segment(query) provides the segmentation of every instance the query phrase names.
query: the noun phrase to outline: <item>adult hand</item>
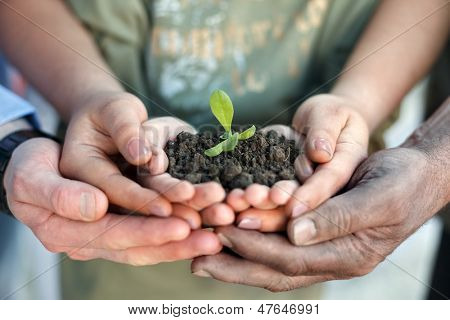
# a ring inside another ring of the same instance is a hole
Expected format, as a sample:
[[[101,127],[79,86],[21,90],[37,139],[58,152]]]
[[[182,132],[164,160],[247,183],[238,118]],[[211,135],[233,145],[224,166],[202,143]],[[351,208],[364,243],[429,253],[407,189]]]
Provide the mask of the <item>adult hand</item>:
[[[174,206],[174,215],[183,219],[174,217],[164,218],[137,216],[126,216],[107,213],[108,202],[106,196],[98,189],[87,184],[62,178],[58,169],[60,146],[49,139],[36,138],[22,144],[14,151],[5,173],[4,184],[10,209],[17,219],[29,227],[48,250],[55,252],[64,252],[74,259],[85,260],[100,258],[135,265],[144,265],[173,260],[188,259],[200,255],[217,253],[221,248],[221,244],[213,233],[197,230],[191,232],[187,217],[193,216],[193,210],[181,205]]]
[[[89,97],[72,117],[67,131],[60,164],[61,173],[66,177],[82,181],[97,187],[105,193],[112,204],[147,215],[152,214],[160,216],[167,216],[171,214],[172,207],[169,201],[160,196],[155,191],[142,187],[137,183],[123,176],[115,163],[111,160],[111,156],[120,153],[130,163],[136,165],[146,165],[152,174],[162,173],[161,165],[164,160],[163,152],[155,146],[151,145],[146,136],[142,124],[147,118],[147,112],[141,101],[129,93],[105,92]]]
[[[350,190],[329,200],[315,210],[291,221],[288,228],[289,237],[296,246],[290,243],[284,236],[243,230],[233,227],[223,227],[216,230],[223,243],[242,258],[222,253],[216,256],[196,258],[192,265],[193,273],[202,276],[210,276],[219,280],[266,288],[272,291],[282,291],[310,285],[314,283],[334,279],[345,279],[366,274],[372,270],[402,242],[450,200],[449,180],[448,173],[450,169],[447,161],[442,162],[445,156],[436,161],[430,153],[421,151],[416,148],[398,148],[379,152],[373,155],[358,168],[350,183]]]

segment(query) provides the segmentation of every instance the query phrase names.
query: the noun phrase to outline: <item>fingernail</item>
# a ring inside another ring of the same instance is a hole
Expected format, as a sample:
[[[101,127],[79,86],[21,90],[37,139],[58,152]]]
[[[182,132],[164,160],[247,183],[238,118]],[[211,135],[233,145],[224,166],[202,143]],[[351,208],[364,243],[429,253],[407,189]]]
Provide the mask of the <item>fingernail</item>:
[[[299,156],[298,161],[295,162],[294,165],[296,172],[298,172],[301,177],[306,180],[308,178],[313,174],[313,170],[311,164],[306,157],[307,156]]]
[[[194,230],[195,230],[199,228],[199,226],[193,219],[189,218],[186,219],[186,220],[189,225],[193,231]]]
[[[150,205],[149,209],[150,213],[151,213],[155,215],[163,217],[167,217],[169,214],[169,212],[160,205]]]
[[[244,218],[238,223],[238,227],[244,229],[248,229],[255,230],[260,229],[261,225],[261,220],[256,218]]]
[[[314,149],[317,151],[324,151],[330,155],[331,157],[332,155],[332,149],[330,144],[328,140],[321,138],[319,138],[314,141]]]
[[[294,235],[294,241],[296,245],[300,245],[305,244],[309,241],[316,235],[317,231],[315,225],[313,221],[309,219],[301,219],[295,222],[294,223],[293,229]]]
[[[95,201],[95,197],[90,193],[82,193],[80,197],[80,212],[82,217],[86,220],[91,221],[95,219],[96,205]]]
[[[130,155],[133,159],[139,159],[147,157],[150,151],[148,147],[146,145],[145,141],[141,139],[136,138],[131,140],[128,144],[128,151]]]
[[[292,216],[291,214],[292,218],[295,218],[301,215],[309,210],[309,209],[305,204],[301,203],[298,204],[293,207]]]
[[[217,234],[217,235],[223,246],[230,248],[232,248],[232,244],[230,240],[222,234],[220,233]]]
[[[203,277],[212,278],[212,275],[206,271],[204,270],[199,270],[195,272],[193,272],[193,275],[200,276],[198,277]]]

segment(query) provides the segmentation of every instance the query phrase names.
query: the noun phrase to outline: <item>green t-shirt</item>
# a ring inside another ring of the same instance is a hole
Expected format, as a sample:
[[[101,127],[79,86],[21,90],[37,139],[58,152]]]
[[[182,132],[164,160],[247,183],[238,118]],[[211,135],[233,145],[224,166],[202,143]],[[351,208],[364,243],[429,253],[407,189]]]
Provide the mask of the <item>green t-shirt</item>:
[[[231,96],[235,109],[236,124],[256,124],[283,123],[288,124],[300,100],[310,94],[326,91],[341,68],[376,5],[376,0],[353,1],[349,0],[254,0],[248,1],[226,0],[128,0],[66,0],[70,7],[93,35],[106,61],[127,89],[140,97],[149,109],[150,116],[172,115],[183,119],[196,126],[216,124],[209,110],[208,101],[211,91],[217,88],[223,89]],[[318,298],[318,287],[273,295],[261,289],[238,286],[190,276],[187,262],[137,268],[101,261],[87,262],[66,262],[63,266],[63,293],[66,298],[120,298],[203,299]]]

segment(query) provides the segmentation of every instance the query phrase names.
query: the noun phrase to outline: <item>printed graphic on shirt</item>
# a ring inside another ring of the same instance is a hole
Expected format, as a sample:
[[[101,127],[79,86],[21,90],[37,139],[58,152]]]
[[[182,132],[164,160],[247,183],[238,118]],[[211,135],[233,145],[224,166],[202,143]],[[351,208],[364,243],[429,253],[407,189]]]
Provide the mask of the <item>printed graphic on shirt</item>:
[[[226,90],[237,104],[243,107],[251,105],[255,113],[254,104],[260,102],[257,97],[269,89],[271,94],[268,102],[266,94],[264,104],[276,103],[282,97],[290,96],[299,87],[307,65],[311,58],[311,52],[330,3],[326,0],[297,1],[287,0],[260,0],[238,1],[203,0],[157,0],[152,2],[149,11],[151,15],[152,25],[147,53],[148,76],[151,89],[177,109],[196,110],[207,108],[205,100],[213,89],[220,88]]]

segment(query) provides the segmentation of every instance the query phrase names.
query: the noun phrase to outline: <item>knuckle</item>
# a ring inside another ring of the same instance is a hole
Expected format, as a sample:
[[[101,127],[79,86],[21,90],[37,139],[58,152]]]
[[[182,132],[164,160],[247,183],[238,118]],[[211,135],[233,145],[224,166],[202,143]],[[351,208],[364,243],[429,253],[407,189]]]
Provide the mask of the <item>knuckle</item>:
[[[306,273],[310,272],[309,268],[308,268],[307,264],[302,261],[287,261],[280,265],[282,272],[287,276],[296,276],[302,273]]]
[[[155,261],[154,256],[155,255],[149,252],[145,252],[143,255],[143,251],[139,250],[136,251],[134,248],[128,248],[121,251],[122,252],[120,256],[117,256],[117,260],[121,262],[131,266],[138,267],[153,265],[159,262],[161,261]]]
[[[60,247],[51,243],[45,242],[41,242],[45,249],[50,252],[53,253],[61,253],[65,251],[60,248]]]
[[[65,205],[67,201],[70,197],[70,190],[67,189],[60,185],[55,188],[52,193],[50,201],[53,209],[55,213],[60,214],[66,210]]]
[[[348,270],[344,273],[348,276],[353,277],[360,277],[366,275],[374,270],[375,268],[384,258],[374,247],[374,245],[359,241],[353,241],[353,247],[358,253],[355,257],[354,262]]]
[[[366,275],[373,271],[376,266],[379,263],[375,264],[370,262],[367,262],[357,267],[354,267],[348,274],[349,276],[354,277],[361,277]]]
[[[69,258],[73,260],[82,261],[87,261],[93,259],[93,257],[90,257],[82,254],[77,251],[79,250],[74,250],[66,253]]]
[[[125,263],[132,266],[136,267],[140,267],[150,265],[151,265],[155,264],[150,261],[146,261],[148,260],[143,257],[127,255],[126,260],[125,258]]]
[[[325,230],[332,232],[331,236],[336,236],[342,234],[348,234],[352,229],[352,220],[348,213],[349,212],[346,204],[339,205],[332,205],[331,209],[328,211],[333,213],[327,216],[319,215],[318,217],[321,221]]]
[[[288,291],[295,289],[295,284],[292,278],[285,276],[281,276],[270,280],[269,282],[264,288],[269,291],[274,293]]]
[[[136,112],[140,119],[145,120],[147,117],[147,113],[146,109],[144,105],[140,99],[134,95],[129,93],[124,93],[119,96],[114,98],[103,105],[99,110],[102,117],[108,118],[112,115],[122,114],[124,110],[125,105],[129,111],[131,107]]]

